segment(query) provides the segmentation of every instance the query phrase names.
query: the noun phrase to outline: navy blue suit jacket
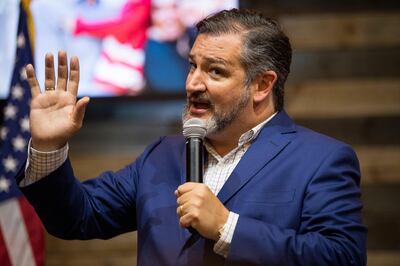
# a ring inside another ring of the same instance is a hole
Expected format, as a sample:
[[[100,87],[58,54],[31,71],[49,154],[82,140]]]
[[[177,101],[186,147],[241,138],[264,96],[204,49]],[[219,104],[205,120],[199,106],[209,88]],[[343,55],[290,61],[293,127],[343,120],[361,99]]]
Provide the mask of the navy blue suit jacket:
[[[366,265],[366,228],[362,223],[361,212],[362,206],[359,187],[360,177],[358,162],[354,151],[347,145],[294,124],[292,120],[282,110],[267,124],[245,154],[219,193],[218,198],[230,210],[240,215],[233,237],[228,256],[226,260],[212,251],[214,242],[180,227],[176,213],[176,198],[173,191],[185,181],[185,146],[183,136],[163,137],[148,147],[136,161],[117,172],[106,172],[94,179],[81,183],[75,179],[70,163],[66,161],[60,168],[45,178],[23,189],[24,193],[36,209],[48,231],[56,236],[67,239],[109,238],[128,231],[138,230],[138,265],[348,265]]]

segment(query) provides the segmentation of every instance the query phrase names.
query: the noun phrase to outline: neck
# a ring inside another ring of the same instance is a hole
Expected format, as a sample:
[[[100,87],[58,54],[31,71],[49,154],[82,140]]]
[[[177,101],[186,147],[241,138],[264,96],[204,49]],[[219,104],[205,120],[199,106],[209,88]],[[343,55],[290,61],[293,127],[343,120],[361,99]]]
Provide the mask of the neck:
[[[244,120],[237,120],[236,123],[233,123],[221,131],[207,136],[207,140],[213,147],[218,154],[223,157],[235,148],[237,147],[240,138],[243,134],[256,126],[264,121],[274,113],[272,109],[271,111],[267,112],[260,113],[252,118],[248,117]]]
[[[215,150],[219,155],[223,157],[235,148],[236,148],[240,137],[245,131],[243,133],[239,132],[228,132],[231,130],[223,130],[223,132],[221,132],[207,136],[207,139],[210,144]]]

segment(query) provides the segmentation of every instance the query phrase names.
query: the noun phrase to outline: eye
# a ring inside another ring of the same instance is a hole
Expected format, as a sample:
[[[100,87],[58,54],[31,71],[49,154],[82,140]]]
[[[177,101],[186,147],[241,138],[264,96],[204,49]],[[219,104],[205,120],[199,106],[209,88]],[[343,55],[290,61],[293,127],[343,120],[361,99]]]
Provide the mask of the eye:
[[[215,75],[217,75],[221,74],[220,70],[215,68],[214,68],[210,70],[211,73]]]
[[[215,67],[211,67],[209,71],[211,75],[216,76],[224,76],[225,73],[223,69]]]
[[[190,67],[190,71],[194,71],[197,67],[197,65],[193,62],[189,62]]]

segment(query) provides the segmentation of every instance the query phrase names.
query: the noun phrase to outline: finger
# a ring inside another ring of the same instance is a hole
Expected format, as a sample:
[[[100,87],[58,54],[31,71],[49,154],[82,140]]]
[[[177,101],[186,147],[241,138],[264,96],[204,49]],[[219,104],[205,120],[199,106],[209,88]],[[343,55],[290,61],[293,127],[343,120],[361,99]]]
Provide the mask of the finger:
[[[188,192],[192,190],[197,186],[200,184],[198,183],[190,182],[186,182],[188,183],[185,183],[181,185],[177,188],[177,194],[180,195],[181,195]]]
[[[181,226],[186,228],[189,227],[193,227],[195,230],[198,223],[198,213],[194,212],[189,210],[190,211],[186,211],[180,218],[179,221]]]
[[[189,204],[181,204],[180,206],[179,204],[176,211],[178,216],[180,217],[186,214],[188,211],[189,210],[194,209],[192,208],[194,207]]]
[[[89,97],[84,97],[77,101],[75,108],[72,115],[73,122],[78,125],[79,129],[81,127],[83,120],[87,104],[89,103],[90,99]]]
[[[33,64],[28,64],[25,69],[26,71],[28,83],[30,87],[31,91],[32,99],[40,94],[40,89],[39,84],[36,78],[34,69],[32,65]]]
[[[191,218],[190,214],[187,214],[185,215],[181,217],[180,216],[179,222],[181,227],[186,228],[190,227],[191,225]]]
[[[183,214],[183,207],[181,204],[179,207],[178,205],[176,212],[179,217],[181,217]]]
[[[177,203],[178,205],[182,205],[189,202],[197,202],[197,195],[193,193],[188,192],[182,195],[177,198]]]
[[[55,82],[54,65],[54,61],[53,54],[49,53],[47,53],[45,57],[45,90],[52,89],[55,87]]]
[[[74,95],[75,97],[77,96],[79,81],[79,61],[77,57],[75,56],[73,56],[70,61],[70,76],[68,84],[68,91]]]
[[[57,85],[57,89],[66,91],[65,90],[67,89],[68,69],[67,55],[65,51],[59,51],[58,54],[58,70]]]

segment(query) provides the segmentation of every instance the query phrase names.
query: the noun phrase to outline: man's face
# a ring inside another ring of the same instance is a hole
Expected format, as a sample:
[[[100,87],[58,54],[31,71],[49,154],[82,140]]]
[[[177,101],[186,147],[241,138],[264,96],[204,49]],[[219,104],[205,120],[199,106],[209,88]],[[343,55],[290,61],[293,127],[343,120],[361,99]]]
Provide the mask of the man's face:
[[[239,34],[226,34],[218,36],[214,36],[205,34],[200,34],[197,38],[193,46],[189,56],[189,60],[191,67],[186,81],[187,103],[183,113],[183,121],[196,117],[206,120],[207,126],[207,134],[213,134],[218,133],[234,123],[239,123],[245,108],[249,106],[250,102],[250,88],[245,88],[245,71],[240,62],[240,55],[242,42]]]

